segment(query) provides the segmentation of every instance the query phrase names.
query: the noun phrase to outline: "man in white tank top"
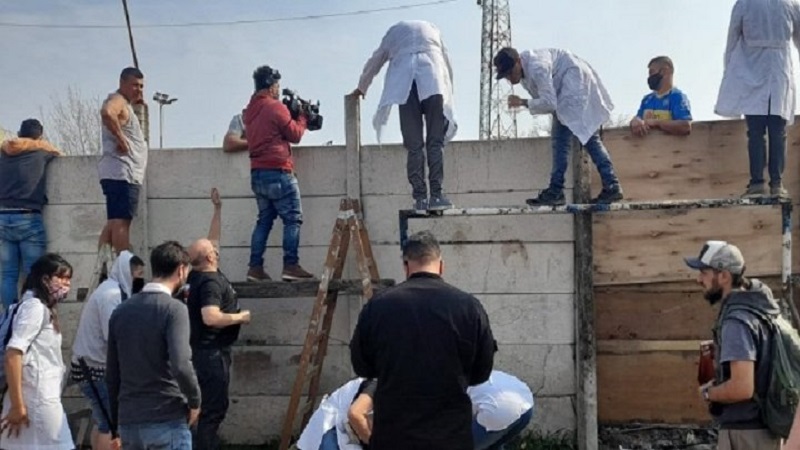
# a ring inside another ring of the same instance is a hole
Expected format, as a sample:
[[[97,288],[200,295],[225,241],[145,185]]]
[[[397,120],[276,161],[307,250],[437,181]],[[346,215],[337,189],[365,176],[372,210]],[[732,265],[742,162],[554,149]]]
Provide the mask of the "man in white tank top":
[[[119,89],[105,100],[101,109],[102,126],[102,156],[98,165],[99,176],[107,207],[107,222],[100,236],[99,246],[110,245],[116,253],[130,249],[129,236],[130,224],[137,211],[141,184],[143,183],[147,161],[148,147],[141,126],[132,106],[143,102],[144,75],[137,68],[127,67],[120,75]]]

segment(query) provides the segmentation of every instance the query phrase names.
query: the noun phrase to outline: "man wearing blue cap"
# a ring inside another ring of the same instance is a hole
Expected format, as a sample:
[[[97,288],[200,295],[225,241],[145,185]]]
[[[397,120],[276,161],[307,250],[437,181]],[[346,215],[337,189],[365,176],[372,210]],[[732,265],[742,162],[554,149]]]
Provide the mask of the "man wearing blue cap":
[[[712,306],[721,302],[720,313],[713,329],[714,339],[715,379],[699,388],[719,429],[718,450],[751,450],[780,449],[782,440],[769,431],[762,417],[761,408],[756,398],[766,398],[771,370],[770,352],[771,348],[770,324],[758,317],[752,310],[757,310],[766,317],[776,317],[781,313],[769,288],[758,280],[744,278],[745,262],[741,252],[737,247],[724,241],[713,240],[706,242],[697,258],[685,258],[686,264],[691,268],[699,271],[697,281],[703,287],[704,297]]]
[[[566,202],[563,191],[572,138],[577,137],[591,157],[601,176],[603,188],[599,195],[591,202],[606,204],[621,200],[623,194],[610,157],[598,134],[600,127],[609,120],[613,104],[598,75],[590,65],[572,53],[558,49],[544,49],[519,52],[513,48],[508,47],[500,50],[494,58],[497,80],[506,79],[513,85],[520,84],[531,94],[532,99],[523,99],[515,95],[508,96],[508,106],[512,108],[525,107],[534,115],[553,114],[552,138],[553,162],[549,186],[535,198],[526,200],[529,205],[561,205]]]

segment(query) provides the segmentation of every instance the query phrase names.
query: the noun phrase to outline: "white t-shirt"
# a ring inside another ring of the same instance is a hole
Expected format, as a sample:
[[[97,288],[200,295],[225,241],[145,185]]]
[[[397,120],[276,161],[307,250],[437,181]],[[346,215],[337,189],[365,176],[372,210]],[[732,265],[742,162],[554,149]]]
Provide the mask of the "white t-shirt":
[[[499,431],[507,428],[533,407],[534,403],[532,392],[526,384],[517,378],[504,372],[493,370],[488,381],[479,385],[468,388],[467,392],[471,399],[473,406],[473,418],[488,431]]]

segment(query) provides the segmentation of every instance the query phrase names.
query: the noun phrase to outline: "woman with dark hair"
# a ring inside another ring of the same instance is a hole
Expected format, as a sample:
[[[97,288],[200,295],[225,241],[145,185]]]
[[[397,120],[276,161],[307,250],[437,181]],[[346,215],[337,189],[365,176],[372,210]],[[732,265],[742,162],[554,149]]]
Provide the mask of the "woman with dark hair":
[[[58,325],[57,305],[66,298],[70,288],[72,273],[72,266],[58,254],[46,254],[34,262],[25,284],[26,289],[19,303],[11,326],[11,335],[7,345],[4,364],[8,383],[8,389],[3,399],[2,419],[0,423],[0,448],[7,450],[30,450],[37,449],[60,450],[72,450],[74,446],[61,400],[62,381],[65,371],[61,350],[62,336]]]

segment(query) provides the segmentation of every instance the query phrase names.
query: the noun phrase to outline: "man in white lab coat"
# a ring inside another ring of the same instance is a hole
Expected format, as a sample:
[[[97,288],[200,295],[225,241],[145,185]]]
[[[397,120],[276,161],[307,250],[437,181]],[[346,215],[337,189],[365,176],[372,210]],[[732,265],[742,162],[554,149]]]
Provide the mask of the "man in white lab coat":
[[[795,0],[738,0],[733,9],[724,61],[725,67],[715,111],[721,116],[738,118],[745,114],[748,130],[748,147],[750,171],[750,180],[744,198],[767,194],[763,169],[768,165],[770,195],[788,195],[782,184],[786,147],[786,125],[794,123],[795,87],[791,50],[792,40],[800,49],[800,4]],[[764,137],[766,132],[769,136],[768,155]]]
[[[553,114],[552,138],[553,161],[549,187],[539,193],[539,197],[526,200],[529,205],[561,205],[566,202],[563,191],[572,138],[576,137],[586,149],[599,172],[604,188],[592,202],[606,204],[621,200],[623,194],[610,157],[598,133],[601,126],[609,119],[613,104],[598,75],[589,64],[570,52],[558,49],[543,49],[519,52],[509,47],[500,50],[494,58],[497,80],[504,79],[515,85],[521,83],[533,99],[522,99],[515,95],[508,96],[508,104],[510,108],[525,107],[533,114]]]
[[[404,145],[408,151],[407,175],[413,191],[414,209],[420,214],[452,208],[452,204],[442,192],[443,176],[443,149],[456,133],[457,126],[454,118],[452,72],[446,49],[439,31],[433,24],[423,21],[402,21],[392,26],[383,37],[381,44],[364,66],[357,89],[352,93],[364,96],[373,80],[385,63],[389,61],[382,96],[372,123],[380,140],[381,129],[387,122],[392,105],[399,105],[400,122]],[[430,199],[425,180],[426,152],[427,158]],[[425,124],[423,139],[423,117]]]

